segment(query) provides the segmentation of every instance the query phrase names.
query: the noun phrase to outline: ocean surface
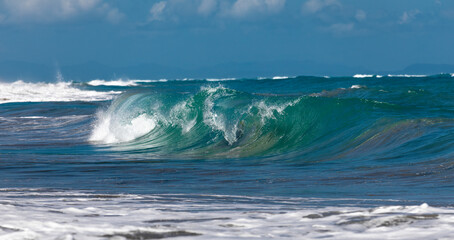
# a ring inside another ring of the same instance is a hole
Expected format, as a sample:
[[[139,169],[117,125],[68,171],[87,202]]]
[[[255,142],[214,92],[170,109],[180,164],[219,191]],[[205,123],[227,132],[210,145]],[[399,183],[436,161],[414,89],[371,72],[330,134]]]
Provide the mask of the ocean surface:
[[[84,82],[59,79],[46,82],[0,81],[0,239],[154,239],[163,238],[198,239],[454,239],[454,75],[442,74],[432,76],[392,75],[356,75],[352,77],[281,77],[245,79],[168,79],[146,80],[122,79],[109,80],[97,79]]]

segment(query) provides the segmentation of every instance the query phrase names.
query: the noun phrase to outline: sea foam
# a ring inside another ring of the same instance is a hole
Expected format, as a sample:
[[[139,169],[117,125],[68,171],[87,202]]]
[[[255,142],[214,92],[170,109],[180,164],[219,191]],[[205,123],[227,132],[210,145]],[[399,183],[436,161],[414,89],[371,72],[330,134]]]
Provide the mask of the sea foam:
[[[88,82],[87,83],[88,85],[95,86],[113,86],[126,87],[137,86],[141,84],[139,83],[145,83],[162,82],[166,82],[169,80],[165,79],[152,80],[146,79],[120,79],[113,80],[95,79]]]
[[[400,205],[384,205],[372,207],[356,206],[349,205],[348,201],[368,201],[357,199],[335,199],[348,204],[335,206],[326,205],[332,199],[303,198],[251,197],[220,195],[201,195],[194,197],[186,197],[182,195],[163,195],[101,194],[73,191],[47,191],[43,189],[2,189],[0,193],[1,198],[0,207],[2,214],[0,221],[0,238],[6,239],[150,239],[172,237],[185,237],[193,239],[350,239],[452,239],[454,235],[454,209],[448,208],[432,207],[426,204]]]
[[[404,74],[400,74],[394,75],[390,74],[386,76],[390,77],[394,77],[409,78],[418,78],[427,77],[427,75],[418,75]]]
[[[94,79],[96,80],[92,80],[87,83],[88,85],[97,86],[136,86],[138,85],[136,81],[132,80],[123,80],[121,79],[108,81],[100,79]]]
[[[290,77],[286,76],[275,76],[271,79],[276,80],[280,80],[287,79]]]
[[[132,118],[129,122],[125,123],[121,123],[119,119],[114,116],[110,113],[105,113],[103,112],[98,114],[98,121],[90,137],[90,141],[102,142],[107,144],[112,143],[126,142],[133,140],[146,134],[152,130],[156,127],[156,122],[152,118],[145,114],[139,115],[138,117]]]
[[[374,75],[368,74],[356,74],[352,77],[357,78],[370,78],[374,77]]]
[[[212,82],[221,81],[227,81],[238,80],[235,78],[207,78],[206,81],[214,81]]]
[[[30,83],[19,80],[12,83],[0,83],[0,103],[19,102],[57,102],[80,101],[103,101],[112,99],[115,95],[121,92],[115,91],[103,92],[99,91],[85,90],[79,89],[75,87],[69,82],[47,83]]]

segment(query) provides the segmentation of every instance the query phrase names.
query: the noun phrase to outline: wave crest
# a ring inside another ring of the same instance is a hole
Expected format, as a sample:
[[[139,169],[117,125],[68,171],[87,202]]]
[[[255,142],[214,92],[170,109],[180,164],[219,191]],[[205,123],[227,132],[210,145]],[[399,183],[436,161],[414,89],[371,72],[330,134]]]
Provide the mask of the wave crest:
[[[341,99],[304,96],[283,96],[255,95],[219,86],[215,87],[203,87],[193,95],[172,93],[144,92],[125,93],[115,100],[108,109],[99,113],[90,140],[96,143],[110,144],[118,150],[170,155],[197,157],[205,156],[210,157],[243,157],[261,155],[267,156],[298,151],[303,152],[327,143],[320,144],[321,138],[330,136],[343,142],[342,136],[335,133],[350,131],[361,121],[359,116],[369,113],[375,103],[370,103],[355,99]]]
[[[104,92],[79,89],[74,87],[71,82],[45,83],[30,83],[19,80],[11,83],[0,83],[0,103],[19,102],[57,102],[80,101],[103,101],[112,99],[114,95],[118,94],[121,92],[114,91]]]

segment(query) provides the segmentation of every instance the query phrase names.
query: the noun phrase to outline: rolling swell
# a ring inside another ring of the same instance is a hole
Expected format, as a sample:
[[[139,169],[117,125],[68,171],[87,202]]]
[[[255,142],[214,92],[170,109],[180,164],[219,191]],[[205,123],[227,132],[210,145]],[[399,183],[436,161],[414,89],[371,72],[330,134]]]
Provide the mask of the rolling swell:
[[[196,94],[159,92],[132,92],[123,94],[113,101],[109,108],[98,113],[98,119],[89,140],[96,143],[107,144],[116,150],[137,153],[148,153],[160,156],[173,156],[194,158],[229,158],[259,156],[272,156],[286,154],[290,157],[305,156],[318,159],[334,159],[349,156],[360,155],[366,152],[391,152],[401,145],[419,138],[430,132],[423,130],[446,121],[430,119],[396,119],[382,114],[400,110],[391,104],[359,98],[346,98],[326,97],[315,94],[298,96],[252,94],[218,86],[216,87],[202,87]]]

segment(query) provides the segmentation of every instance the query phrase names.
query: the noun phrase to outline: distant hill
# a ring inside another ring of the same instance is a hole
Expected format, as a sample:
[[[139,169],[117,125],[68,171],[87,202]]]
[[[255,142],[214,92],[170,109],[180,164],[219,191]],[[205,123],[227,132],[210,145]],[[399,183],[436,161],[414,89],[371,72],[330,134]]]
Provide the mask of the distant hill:
[[[361,72],[366,72],[370,71],[361,67],[356,67],[334,64],[326,64],[309,61],[293,61],[290,60],[286,61],[274,61],[252,62],[236,62],[220,64],[198,69],[191,74],[197,75],[198,74],[209,77],[253,77],[292,76],[310,75],[313,76],[343,76],[352,75]]]
[[[433,75],[443,73],[454,73],[454,65],[446,64],[413,64],[399,71],[399,73],[406,74],[416,74]]]

